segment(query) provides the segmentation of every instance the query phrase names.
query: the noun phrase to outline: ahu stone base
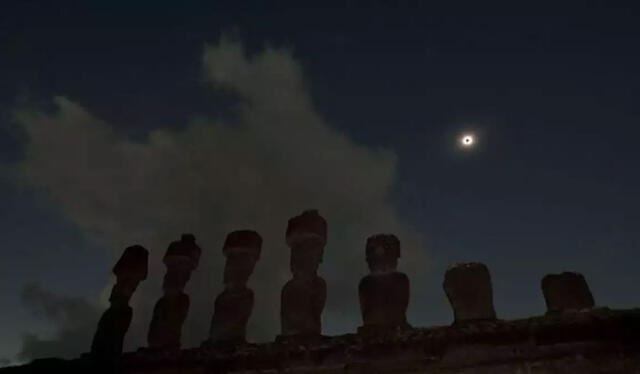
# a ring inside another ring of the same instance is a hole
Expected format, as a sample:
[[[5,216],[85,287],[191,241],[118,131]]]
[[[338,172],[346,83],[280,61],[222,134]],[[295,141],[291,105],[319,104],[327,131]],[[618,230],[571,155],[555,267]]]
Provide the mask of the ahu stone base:
[[[215,348],[193,348],[175,352],[155,353],[144,351],[125,353],[122,357],[119,372],[159,374],[180,373],[325,373],[349,373],[360,374],[391,373],[448,373],[471,374],[532,373],[584,374],[607,373],[640,373],[640,309],[624,310],[595,309],[589,311],[537,317],[511,321],[489,321],[473,324],[411,329],[378,338],[366,337],[356,334],[337,336],[316,343],[295,345],[276,342],[238,346],[231,349]],[[25,366],[0,370],[0,373],[87,373],[100,372],[93,369],[88,357],[75,360],[39,360]]]

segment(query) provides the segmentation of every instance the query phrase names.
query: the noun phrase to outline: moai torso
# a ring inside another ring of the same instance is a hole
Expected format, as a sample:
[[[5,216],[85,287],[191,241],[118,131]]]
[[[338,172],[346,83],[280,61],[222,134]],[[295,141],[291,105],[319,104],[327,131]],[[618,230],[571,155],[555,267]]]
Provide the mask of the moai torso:
[[[371,273],[362,279],[359,286],[359,294],[363,325],[359,330],[360,333],[369,333],[382,332],[410,327],[406,319],[406,311],[408,307],[410,295],[410,286],[408,277],[403,273],[396,271],[397,261],[400,256],[400,243],[394,235],[376,235],[368,239],[366,248],[367,260]]]
[[[116,359],[122,354],[124,338],[131,322],[133,312],[131,307],[127,305],[125,306],[108,308],[103,314],[98,323],[98,327],[94,336],[91,349],[92,355],[100,360],[105,360],[112,361]]]
[[[326,302],[326,282],[316,274],[319,266],[322,261],[323,253],[326,242],[327,227],[326,222],[316,211],[306,211],[301,215],[290,219],[286,234],[287,244],[291,247],[290,267],[294,278],[287,282],[282,290],[281,299],[281,332],[283,336],[301,336],[312,337],[321,335],[321,316]]]
[[[225,266],[224,278],[225,290],[216,298],[215,309],[211,325],[209,343],[215,345],[231,345],[246,343],[246,326],[253,310],[254,298],[253,291],[246,286],[249,278],[252,273],[260,255],[262,240],[257,232],[246,230],[232,232],[228,235],[223,248],[223,253],[227,259]]]
[[[592,308],[594,305],[594,299],[587,283],[583,275],[579,273],[567,272],[559,274],[551,274],[544,277],[542,281],[542,289],[549,314],[550,313],[570,311],[575,311]]]
[[[493,294],[490,274],[488,269],[484,264],[478,263],[464,263],[451,266],[446,272],[443,286],[446,294],[454,311],[455,323],[492,320],[496,320],[496,315],[493,302]]]
[[[236,290],[225,290],[216,298],[215,305],[215,310],[210,332],[212,342],[220,344],[241,344],[246,342],[246,326],[253,310],[254,300],[254,295],[252,290],[245,288]]]
[[[408,326],[406,319],[406,311],[409,301],[409,279],[405,274],[398,272],[392,272],[387,274],[369,275],[361,280],[359,290],[361,302],[361,311],[364,324],[368,326],[391,327],[404,327]]]
[[[196,245],[194,235],[184,234],[180,241],[171,243],[163,259],[167,269],[163,284],[164,295],[159,299],[154,308],[154,312],[148,334],[148,344],[151,349],[176,350],[180,348],[181,329],[189,311],[189,297],[183,292],[192,272],[197,267],[202,250]]]
[[[190,304],[189,296],[183,293],[172,296],[164,296],[158,300],[154,308],[152,320],[150,324],[148,338],[149,346],[153,348],[171,349],[176,350],[180,348],[181,330],[183,324],[187,317]]]
[[[283,335],[321,335],[321,317],[326,301],[326,284],[323,278],[316,276],[309,279],[293,279],[287,282],[283,288],[281,296],[281,325]]]
[[[129,305],[129,301],[140,282],[147,278],[148,260],[148,251],[140,246],[133,246],[127,248],[115,266],[113,272],[117,278],[117,282],[113,287],[109,301],[111,305],[104,313],[100,320],[92,342],[91,355],[96,361],[109,366],[117,361],[122,352],[123,341],[130,324],[132,316],[132,309]]]

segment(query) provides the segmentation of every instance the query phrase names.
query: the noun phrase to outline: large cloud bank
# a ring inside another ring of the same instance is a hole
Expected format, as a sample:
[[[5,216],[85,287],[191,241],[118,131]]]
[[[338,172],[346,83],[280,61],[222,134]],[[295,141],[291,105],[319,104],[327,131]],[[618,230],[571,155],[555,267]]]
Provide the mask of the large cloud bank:
[[[240,103],[236,120],[200,119],[180,129],[153,129],[145,140],[134,140],[64,96],[55,98],[56,110],[52,112],[30,110],[19,112],[18,119],[28,133],[27,153],[20,166],[23,181],[47,193],[63,214],[117,257],[126,246],[137,243],[151,250],[150,278],[142,284],[134,298],[134,321],[127,337],[128,350],[144,344],[152,307],[161,293],[160,282],[164,272],[161,258],[168,244],[185,232],[194,233],[203,250],[201,262],[187,288],[192,300],[190,313],[183,331],[183,346],[193,346],[206,339],[215,297],[221,290],[223,258],[221,248],[225,235],[232,230],[248,228],[259,231],[264,238],[263,254],[250,283],[256,294],[256,303],[248,331],[252,340],[268,340],[278,333],[279,292],[289,278],[288,249],[283,241],[287,219],[306,209],[317,208],[329,223],[329,238],[321,271],[328,284],[328,304],[324,314],[324,329],[327,335],[353,331],[360,323],[356,284],[365,273],[364,244],[367,236],[381,232],[392,232],[399,236],[403,244],[402,268],[414,280],[412,294],[420,294],[420,277],[426,264],[420,236],[402,222],[390,201],[396,170],[396,158],[393,152],[360,145],[322,119],[313,106],[301,67],[288,51],[270,48],[249,56],[240,43],[223,38],[219,43],[206,47],[203,61],[206,78],[214,89],[223,89],[237,96]],[[82,346],[89,348],[91,333],[72,333],[73,327],[86,330],[86,324],[71,326],[65,322],[64,332],[50,339],[80,338]],[[25,358],[47,355],[78,355],[76,344],[69,352],[22,351]]]

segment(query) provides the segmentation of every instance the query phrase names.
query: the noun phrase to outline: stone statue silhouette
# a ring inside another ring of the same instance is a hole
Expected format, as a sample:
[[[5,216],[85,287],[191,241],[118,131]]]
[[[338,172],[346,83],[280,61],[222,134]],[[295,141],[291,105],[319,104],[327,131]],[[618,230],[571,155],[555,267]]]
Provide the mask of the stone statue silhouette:
[[[113,272],[117,278],[116,284],[113,286],[109,300],[110,306],[104,313],[99,321],[91,346],[91,358],[109,367],[115,365],[122,353],[124,337],[131,323],[133,311],[129,304],[130,299],[141,281],[146,279],[148,271],[148,251],[140,245],[127,247],[114,267]]]
[[[254,294],[252,290],[247,287],[247,283],[260,256],[262,239],[258,233],[248,230],[240,230],[228,234],[223,249],[226,260],[223,279],[225,287],[224,291],[216,298],[215,309],[211,325],[209,343],[214,344],[233,345],[246,343],[246,326],[253,310]]]
[[[315,210],[309,210],[289,220],[286,235],[286,242],[291,249],[290,266],[293,278],[286,283],[282,290],[281,297],[281,337],[315,338],[320,336],[322,331],[321,316],[326,302],[326,282],[317,275],[318,268],[322,260],[327,234],[327,223]]]
[[[410,283],[406,274],[396,271],[400,250],[400,241],[393,235],[380,234],[368,238],[366,246],[366,259],[371,273],[361,280],[359,286],[359,295],[360,305],[363,321],[363,326],[359,328],[359,333],[369,333],[386,332],[410,327],[406,319],[406,314],[410,297]]]
[[[163,260],[167,268],[163,283],[163,295],[155,305],[153,315],[148,334],[148,348],[164,350],[176,350],[181,348],[181,330],[188,313],[190,303],[189,296],[183,292],[193,270],[197,267],[201,253],[200,247],[196,244],[194,235],[189,234],[183,234],[180,241],[172,242],[167,250]]]

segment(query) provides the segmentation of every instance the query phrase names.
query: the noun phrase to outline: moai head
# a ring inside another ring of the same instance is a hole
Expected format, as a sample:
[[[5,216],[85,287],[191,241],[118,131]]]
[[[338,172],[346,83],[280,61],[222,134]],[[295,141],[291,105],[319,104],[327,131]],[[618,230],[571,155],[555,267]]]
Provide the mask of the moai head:
[[[491,320],[496,318],[493,302],[493,294],[490,274],[488,269],[483,263],[463,263],[449,267],[446,273],[443,287],[454,311],[455,323],[468,321]]]
[[[127,305],[132,295],[135,291],[139,283],[147,278],[148,268],[148,251],[141,246],[136,245],[127,248],[114,267],[113,272],[117,278],[117,283],[113,288],[110,298],[110,302],[115,305]]]
[[[244,288],[251,274],[253,273],[255,265],[259,258],[261,250],[262,239],[257,232],[248,230],[239,230],[228,234],[223,247],[223,253],[227,259],[224,271],[224,284],[229,289]]]
[[[316,276],[319,265],[322,261],[324,246],[326,245],[327,233],[327,224],[324,218],[320,216],[316,210],[307,210],[300,215],[289,219],[286,235],[286,241],[291,250],[290,265],[294,278],[307,278]]]
[[[551,274],[544,277],[542,281],[542,288],[547,306],[548,312],[557,312],[586,309],[594,307],[594,299],[587,283],[583,275],[579,273],[569,272],[565,272],[560,274]]]
[[[380,273],[388,273],[396,270],[399,256],[400,258],[400,242],[396,236],[391,234],[379,234],[368,238],[366,246],[366,258],[370,271],[375,274]]]
[[[196,244],[194,235],[189,234],[183,234],[180,241],[175,241],[171,243],[166,252],[163,261],[167,268],[167,271],[164,278],[163,288],[166,294],[171,295],[177,294],[183,291],[186,284],[190,278],[191,272],[197,267],[201,253],[201,248]]]

